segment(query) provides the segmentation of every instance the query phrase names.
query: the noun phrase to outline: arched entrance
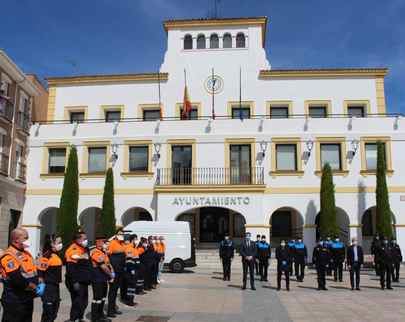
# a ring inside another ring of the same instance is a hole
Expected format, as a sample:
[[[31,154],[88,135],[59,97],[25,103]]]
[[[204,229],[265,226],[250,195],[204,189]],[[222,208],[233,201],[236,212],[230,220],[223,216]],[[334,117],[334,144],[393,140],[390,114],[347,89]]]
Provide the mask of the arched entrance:
[[[45,237],[45,236],[49,235],[51,236],[55,234],[56,234],[57,228],[57,216],[58,208],[56,207],[51,207],[44,209],[40,214],[38,218],[39,218],[39,222],[41,226],[40,237],[40,243],[41,249],[44,243]]]
[[[350,240],[350,221],[349,217],[346,212],[342,209],[338,207],[336,207],[336,219],[339,232],[338,236],[342,242],[348,244]],[[316,233],[316,240],[320,240],[320,213],[318,213],[315,219]],[[330,236],[331,238],[335,238],[337,236]]]
[[[122,224],[124,227],[130,224],[131,222],[136,221],[153,221],[152,216],[147,210],[141,207],[133,207],[124,212],[121,219]]]
[[[179,215],[176,219],[178,221],[186,221],[190,223],[190,228],[198,246],[203,247],[211,245],[215,245],[223,239],[225,235],[229,235],[238,245],[245,235],[245,227],[246,221],[243,215],[230,209],[218,207],[202,207],[190,210]]]
[[[86,234],[90,245],[94,244],[95,239],[97,231],[101,231],[101,209],[97,207],[90,207],[82,211],[79,217],[79,223],[81,228]]]
[[[370,253],[371,244],[374,237],[377,233],[376,222],[377,222],[376,213],[376,206],[374,206],[369,208],[363,213],[362,220],[362,236],[363,242],[362,240],[364,250],[366,253]],[[395,222],[395,218],[394,214],[392,214],[392,218],[393,232],[394,236],[396,236]]]
[[[283,207],[279,208],[273,212],[270,218],[270,223],[271,227],[270,230],[271,242],[274,247],[278,246],[282,240],[288,241],[292,239],[303,238],[303,227],[304,221],[302,216],[296,209],[289,207]]]

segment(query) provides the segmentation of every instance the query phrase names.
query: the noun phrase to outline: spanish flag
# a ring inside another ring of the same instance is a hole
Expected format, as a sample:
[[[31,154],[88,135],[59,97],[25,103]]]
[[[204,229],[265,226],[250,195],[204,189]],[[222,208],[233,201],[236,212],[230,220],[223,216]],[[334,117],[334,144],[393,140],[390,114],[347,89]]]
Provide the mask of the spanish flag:
[[[183,107],[181,117],[181,119],[185,119],[185,120],[190,118],[190,115],[192,108],[191,102],[189,98],[188,92],[187,85],[185,85],[184,92]]]

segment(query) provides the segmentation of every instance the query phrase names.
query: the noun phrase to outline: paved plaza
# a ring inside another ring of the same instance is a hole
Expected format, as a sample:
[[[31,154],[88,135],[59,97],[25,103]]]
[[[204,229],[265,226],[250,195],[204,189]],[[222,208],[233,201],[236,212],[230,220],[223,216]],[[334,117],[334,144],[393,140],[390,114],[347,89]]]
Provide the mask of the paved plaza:
[[[405,313],[405,276],[400,283],[393,283],[394,291],[382,291],[379,287],[379,281],[373,273],[367,271],[362,273],[362,291],[351,291],[349,285],[349,277],[346,271],[343,283],[338,283],[328,280],[328,291],[316,291],[316,273],[312,270],[308,270],[304,283],[297,283],[294,278],[291,283],[291,292],[284,290],[279,292],[275,290],[276,277],[274,269],[270,269],[270,283],[256,282],[257,291],[241,290],[241,275],[239,267],[233,275],[230,282],[222,281],[220,272],[205,268],[197,268],[181,274],[175,274],[167,273],[163,275],[164,282],[158,289],[143,296],[138,296],[136,300],[139,304],[136,309],[120,304],[120,308],[124,314],[112,321],[171,322],[204,322],[227,321],[237,322],[248,321],[274,321],[286,322],[290,321],[349,322],[386,321],[395,322],[404,321]],[[68,317],[70,298],[64,287],[63,296],[58,321],[67,321]],[[41,302],[37,299],[34,321],[40,321]]]

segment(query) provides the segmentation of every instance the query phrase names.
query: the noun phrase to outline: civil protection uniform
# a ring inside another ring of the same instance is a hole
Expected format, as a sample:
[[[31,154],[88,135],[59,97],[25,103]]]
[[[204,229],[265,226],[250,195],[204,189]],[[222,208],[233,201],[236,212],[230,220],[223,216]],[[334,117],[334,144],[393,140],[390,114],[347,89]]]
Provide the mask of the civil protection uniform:
[[[97,248],[93,248],[90,252],[92,267],[92,282],[93,298],[91,312],[91,317],[92,321],[101,321],[105,318],[104,311],[104,307],[107,295],[108,289],[108,281],[110,280],[110,276],[101,268],[104,265],[110,267],[110,263],[109,259],[107,255],[104,251]]]
[[[219,255],[221,259],[223,267],[223,280],[227,280],[230,281],[231,275],[231,263],[234,256],[234,246],[233,241],[229,240],[224,240],[220,242]]]
[[[286,282],[286,289],[289,290],[289,275],[291,258],[290,251],[288,247],[284,247],[280,246],[276,249],[277,269],[277,289],[280,290],[281,288],[281,278],[283,273],[284,273]]]
[[[65,253],[66,273],[65,283],[70,293],[72,304],[70,312],[70,320],[74,321],[83,319],[85,311],[88,305],[88,287],[91,282],[91,263],[89,258],[88,249],[74,242],[68,247]],[[84,258],[77,259],[79,256]]]
[[[263,281],[267,281],[268,279],[268,272],[269,260],[271,257],[271,251],[270,244],[264,241],[260,241],[257,245],[258,249],[259,269],[260,274],[261,278],[260,280]]]
[[[117,313],[116,301],[118,290],[121,285],[123,277],[125,262],[125,251],[124,247],[123,242],[117,239],[113,239],[109,244],[107,254],[109,255],[109,259],[115,273],[114,281],[110,284],[108,294],[108,315],[111,315]]]
[[[157,275],[158,280],[160,280],[162,269],[163,271],[165,257],[166,247],[165,243],[164,243],[160,241],[160,242],[157,243],[157,252],[159,256],[158,273],[158,277]]]
[[[307,249],[304,243],[302,242],[297,242],[295,245],[295,272],[297,280],[302,282],[304,278],[305,274],[305,266],[307,262]]]
[[[288,242],[287,247],[289,254],[290,258],[289,265],[289,275],[292,275],[293,273],[294,266],[295,260],[295,242],[291,240],[291,241]]]
[[[159,255],[157,243],[153,243],[152,246],[154,255],[153,258],[152,277],[152,284],[155,288],[158,283],[158,274],[160,258],[160,253]]]
[[[344,244],[340,241],[333,241],[331,245],[331,254],[333,262],[334,281],[338,280],[342,283],[343,275],[343,265],[345,257],[345,248]]]
[[[38,276],[44,280],[45,286],[45,290],[42,298],[43,309],[42,313],[41,322],[51,322],[56,321],[59,309],[60,301],[60,284],[62,281],[62,267],[63,263],[61,259],[56,252],[49,252],[48,254],[44,254],[39,258],[39,262],[37,267],[38,271]]]
[[[145,251],[145,249],[141,246],[137,246],[139,247],[136,247],[138,255],[138,257],[135,261],[136,279],[136,294],[142,294],[144,289],[144,284],[145,268],[141,260],[141,256]]]
[[[322,244],[324,245],[318,245],[314,248],[313,255],[313,263],[315,264],[317,272],[318,288],[318,290],[326,290],[326,271],[330,262],[330,252],[326,244]]]
[[[125,299],[129,304],[133,303],[136,292],[137,276],[137,267],[139,263],[139,253],[137,248],[132,243],[125,246],[125,250],[126,258],[124,272],[124,278],[126,282],[126,288]]]
[[[400,246],[396,243],[392,245],[393,256],[394,264],[392,275],[392,278],[394,282],[399,282],[400,266],[400,265],[402,261],[402,255]]]
[[[29,283],[38,284],[38,279],[36,266],[32,257],[28,251],[18,249],[11,245],[4,253],[0,260],[3,277],[3,291],[1,300],[3,308],[3,313],[2,322],[28,322],[32,321],[33,307],[33,300],[36,295],[35,290],[31,290],[27,289]]]

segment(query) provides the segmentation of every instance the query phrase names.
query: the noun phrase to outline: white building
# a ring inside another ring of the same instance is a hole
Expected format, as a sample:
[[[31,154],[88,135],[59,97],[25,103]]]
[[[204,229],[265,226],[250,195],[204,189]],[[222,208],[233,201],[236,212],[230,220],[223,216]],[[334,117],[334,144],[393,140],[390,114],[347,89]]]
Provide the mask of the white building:
[[[125,225],[134,220],[145,219],[164,221],[189,220],[199,245],[218,241],[226,232],[239,239],[245,228],[253,234],[266,234],[275,245],[283,238],[288,239],[302,235],[310,250],[316,241],[317,215],[319,211],[320,171],[323,163],[328,162],[333,166],[339,226],[343,240],[356,236],[364,245],[375,232],[375,189],[376,141],[385,141],[387,161],[387,178],[397,240],[405,247],[405,203],[404,124],[401,118],[386,114],[384,81],[387,69],[333,69],[275,70],[271,68],[264,49],[267,17],[250,18],[166,21],[167,49],[159,74],[96,75],[49,78],[48,124],[33,125],[31,130],[27,185],[27,197],[23,215],[24,224],[29,230],[35,253],[39,248],[41,235],[54,231],[55,215],[62,187],[66,151],[71,143],[78,148],[80,180],[80,196],[78,220],[90,234],[94,234],[94,220],[101,206],[105,171],[111,164],[111,155],[119,156],[113,167],[115,178],[115,203],[117,224]],[[193,108],[190,120],[180,120],[184,89],[184,71]],[[212,120],[213,100],[216,118]],[[213,73],[215,82],[212,88]]]

